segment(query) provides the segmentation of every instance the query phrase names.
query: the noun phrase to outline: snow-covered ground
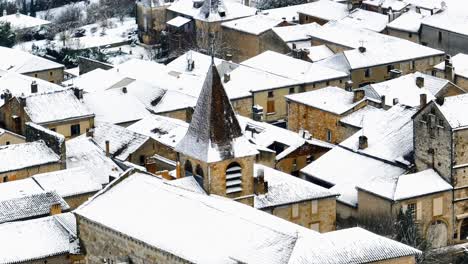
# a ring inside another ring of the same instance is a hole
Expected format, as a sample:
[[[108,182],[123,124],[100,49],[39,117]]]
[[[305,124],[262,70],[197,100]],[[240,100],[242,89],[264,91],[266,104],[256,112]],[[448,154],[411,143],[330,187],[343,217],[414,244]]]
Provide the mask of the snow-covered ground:
[[[84,18],[86,15],[86,7],[88,6],[87,1],[79,1],[81,2],[71,3],[60,7],[49,9],[50,10],[41,11],[37,12],[36,16],[39,18],[44,19],[56,18],[57,17],[64,12],[67,8],[72,7],[77,7],[81,9]],[[95,3],[99,3],[99,0],[89,0],[89,4]]]

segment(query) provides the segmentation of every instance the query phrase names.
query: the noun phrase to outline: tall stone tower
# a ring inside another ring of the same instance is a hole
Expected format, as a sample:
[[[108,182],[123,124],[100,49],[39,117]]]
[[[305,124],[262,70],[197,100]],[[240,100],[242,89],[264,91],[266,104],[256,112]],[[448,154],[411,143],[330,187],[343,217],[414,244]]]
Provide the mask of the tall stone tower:
[[[255,161],[255,157],[258,153],[254,146],[244,137],[240,126],[228,97],[222,85],[220,76],[212,58],[211,65],[201,92],[187,133],[176,147],[179,157],[182,176],[194,176],[208,194],[214,194],[231,198],[253,206],[254,181],[253,172],[253,165]]]

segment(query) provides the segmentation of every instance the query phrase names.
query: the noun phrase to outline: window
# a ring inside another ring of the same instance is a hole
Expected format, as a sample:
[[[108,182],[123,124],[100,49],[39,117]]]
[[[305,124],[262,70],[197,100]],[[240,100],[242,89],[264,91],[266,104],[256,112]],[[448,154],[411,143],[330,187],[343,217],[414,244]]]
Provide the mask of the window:
[[[392,71],[394,68],[394,66],[392,65],[387,65],[387,71],[388,73]]]
[[[289,87],[289,94],[294,94],[295,92],[295,87],[291,87],[290,89]]]
[[[318,202],[317,200],[313,200],[311,203],[311,213],[313,214],[317,214],[318,212]]]
[[[409,38],[412,38],[412,33],[409,33]]]
[[[269,101],[267,103],[267,113],[274,113],[275,111],[275,101],[273,100]]]
[[[371,69],[365,69],[365,77],[368,78],[370,77],[371,73]]]
[[[444,126],[444,122],[442,118],[439,118],[438,122],[438,126],[443,128]]]
[[[195,174],[194,177],[196,181],[197,181],[200,186],[204,186],[203,181],[204,183],[204,174],[203,170],[200,165],[197,165],[195,170]]]
[[[76,125],[71,125],[71,136],[76,136],[80,134],[80,125],[78,124],[74,124]]]
[[[3,182],[7,182],[8,180],[8,176],[4,176],[3,178]]]
[[[442,32],[439,31],[438,34],[438,39],[439,43],[442,42]]]
[[[409,215],[410,213],[413,217],[414,219],[416,216],[416,203],[412,203],[407,205],[407,209],[405,209],[409,211]]]
[[[35,76],[37,79],[38,75],[39,74],[34,74],[34,78]]]
[[[443,215],[443,197],[441,197],[433,199],[433,216],[438,216]]]
[[[56,128],[50,128],[50,130],[56,132]]]
[[[310,229],[316,231],[316,232],[320,232],[320,223],[318,222],[316,223],[311,223],[310,225]]]
[[[190,161],[188,159],[185,163],[184,167],[185,175],[186,176],[192,176],[193,172],[192,165]]]
[[[53,72],[51,70],[49,73],[50,76],[53,76]]]
[[[274,96],[274,95],[273,91],[269,91],[268,94],[268,98],[273,98]]]
[[[328,81],[326,81],[326,86],[329,86],[330,84],[330,82]]]
[[[294,218],[298,218],[299,216],[299,204],[293,204],[291,210],[291,217]]]
[[[331,131],[327,129],[327,141],[330,142],[332,141],[332,132]]]
[[[10,142],[8,141],[6,141],[6,145],[10,145]]]
[[[145,156],[144,155],[140,155],[139,159],[140,165],[145,165]]]
[[[413,70],[415,69],[415,61],[411,61],[410,64],[410,69]]]
[[[238,163],[234,162],[229,165],[226,170],[226,193],[228,194],[232,193],[241,192],[242,190],[242,169],[240,165]]]

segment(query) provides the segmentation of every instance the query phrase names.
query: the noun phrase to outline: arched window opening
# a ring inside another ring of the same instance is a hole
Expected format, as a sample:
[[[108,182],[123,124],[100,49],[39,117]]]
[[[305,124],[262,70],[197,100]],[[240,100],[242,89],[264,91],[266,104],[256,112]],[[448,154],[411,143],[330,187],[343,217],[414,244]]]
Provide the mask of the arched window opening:
[[[191,162],[188,159],[185,163],[184,167],[185,175],[186,177],[194,175],[193,174],[193,170]]]
[[[243,191],[242,190],[242,169],[240,165],[238,163],[234,162],[229,165],[226,170],[226,193],[229,194],[239,192]]]
[[[203,170],[200,165],[197,165],[196,168],[194,177],[199,184],[203,187],[203,179],[204,175]]]

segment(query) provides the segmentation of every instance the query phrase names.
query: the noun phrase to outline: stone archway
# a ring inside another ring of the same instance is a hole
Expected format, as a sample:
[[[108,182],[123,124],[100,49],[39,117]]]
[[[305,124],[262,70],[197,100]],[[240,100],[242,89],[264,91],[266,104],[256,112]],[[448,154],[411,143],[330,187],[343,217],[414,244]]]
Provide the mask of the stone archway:
[[[459,232],[460,236],[460,240],[467,240],[468,238],[468,218],[465,218],[461,220]]]
[[[432,222],[430,226],[428,227],[427,232],[427,238],[433,248],[438,248],[442,247],[447,246],[448,236],[448,227],[446,223],[440,220],[435,220],[437,221]]]

